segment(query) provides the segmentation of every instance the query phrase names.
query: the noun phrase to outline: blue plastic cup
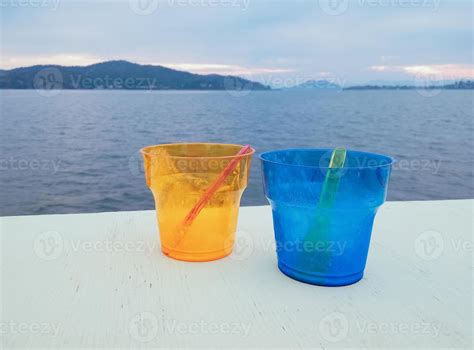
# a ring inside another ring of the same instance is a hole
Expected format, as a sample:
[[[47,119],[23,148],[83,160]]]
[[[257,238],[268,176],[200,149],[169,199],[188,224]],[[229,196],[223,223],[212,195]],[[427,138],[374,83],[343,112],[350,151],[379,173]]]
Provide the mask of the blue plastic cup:
[[[272,151],[261,154],[265,195],[271,203],[279,269],[288,276],[297,280],[313,284],[328,286],[339,286],[355,283],[363,277],[375,214],[386,198],[388,184],[393,158],[383,155],[354,151],[347,151],[344,167],[339,169],[329,168],[332,149],[288,149]],[[328,187],[323,185],[329,176],[338,185],[329,187],[334,193],[327,193]],[[332,198],[330,205],[323,198]]]

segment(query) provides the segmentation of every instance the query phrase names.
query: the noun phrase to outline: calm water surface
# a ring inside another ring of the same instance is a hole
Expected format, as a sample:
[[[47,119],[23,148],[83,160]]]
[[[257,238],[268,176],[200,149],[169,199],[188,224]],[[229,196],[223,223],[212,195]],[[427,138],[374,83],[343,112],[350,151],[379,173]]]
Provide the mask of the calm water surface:
[[[52,97],[45,97],[35,91],[2,90],[0,94],[1,102],[0,215],[45,214],[150,209],[154,207],[152,197],[145,185],[138,150],[143,146],[160,143],[201,141],[252,144],[259,153],[267,150],[291,147],[343,147],[387,154],[397,158],[389,188],[388,200],[412,200],[473,198],[473,91],[442,91],[434,96],[426,97],[416,91],[277,91],[242,93],[217,92],[63,91]],[[263,195],[259,160],[255,157],[249,186],[242,200],[242,205],[258,205],[267,203]]]

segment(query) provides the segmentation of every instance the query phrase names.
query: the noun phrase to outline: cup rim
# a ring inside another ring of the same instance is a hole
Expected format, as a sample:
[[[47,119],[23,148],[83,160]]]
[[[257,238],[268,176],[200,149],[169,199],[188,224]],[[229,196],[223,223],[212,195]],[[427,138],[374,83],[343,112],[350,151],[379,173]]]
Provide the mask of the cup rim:
[[[235,146],[240,148],[240,149],[244,147],[244,145],[227,143],[198,142],[179,142],[175,143],[168,143],[151,145],[143,147],[139,150],[142,155],[154,156],[155,154],[145,151],[151,148],[165,146],[188,145],[212,145],[231,146]],[[196,160],[217,159],[226,159],[241,158],[255,154],[255,149],[252,147],[250,147],[250,152],[240,155],[234,154],[236,155],[222,156],[179,156],[167,155],[168,158],[177,159],[192,159]]]
[[[292,148],[278,149],[264,152],[258,155],[258,158],[263,162],[265,162],[284,166],[288,166],[301,168],[320,169],[330,169],[329,166],[303,165],[286,163],[285,162],[269,160],[262,157],[268,154],[276,152],[289,151],[326,151],[328,152],[334,150],[334,148],[313,148],[309,147],[307,148]],[[393,165],[396,161],[393,157],[377,153],[368,152],[355,150],[351,149],[347,149],[347,151],[354,152],[364,155],[367,155],[385,158],[388,162],[384,164],[374,165],[348,166],[343,169],[365,169],[380,168],[389,166]]]

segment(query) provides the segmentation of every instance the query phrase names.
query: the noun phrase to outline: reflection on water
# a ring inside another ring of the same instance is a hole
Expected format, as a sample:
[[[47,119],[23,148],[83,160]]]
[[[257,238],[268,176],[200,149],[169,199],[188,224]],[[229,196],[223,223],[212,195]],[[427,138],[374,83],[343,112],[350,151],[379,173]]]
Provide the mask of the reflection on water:
[[[278,91],[256,92],[239,95],[224,92],[63,91],[52,97],[44,97],[34,91],[10,91],[0,91],[1,102],[0,215],[39,214],[154,209],[153,199],[145,184],[139,151],[142,146],[159,143],[200,141],[251,144],[258,153],[272,149],[292,147],[343,147],[387,154],[396,158],[388,195],[389,200],[472,198],[474,190],[472,177],[473,133],[472,91],[443,91],[434,97],[425,97],[414,91]],[[267,204],[262,190],[260,163],[256,155],[253,162],[249,185],[242,199],[242,205]]]

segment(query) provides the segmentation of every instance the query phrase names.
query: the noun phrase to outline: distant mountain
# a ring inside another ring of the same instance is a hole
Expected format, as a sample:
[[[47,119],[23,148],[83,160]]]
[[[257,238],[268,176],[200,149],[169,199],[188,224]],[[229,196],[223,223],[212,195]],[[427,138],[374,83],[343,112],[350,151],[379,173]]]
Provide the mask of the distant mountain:
[[[462,81],[453,82],[455,83],[443,85],[443,88],[446,89],[474,89],[474,80],[460,80]]]
[[[330,82],[326,80],[309,80],[303,83],[289,88],[289,89],[293,90],[310,89],[342,89],[340,88],[342,87],[337,84]]]
[[[243,78],[232,76],[225,76],[214,74],[202,75],[170,69],[162,66],[144,65],[137,64],[126,61],[109,61],[86,66],[39,65],[8,70],[0,70],[0,89],[119,89],[142,90],[269,90],[270,87]]]
[[[413,79],[411,80],[396,80],[392,81],[388,80],[372,80],[358,84],[353,84],[350,86],[359,86],[363,85],[374,86],[407,86],[414,85],[414,81]]]
[[[447,83],[437,82],[427,85],[369,85],[351,86],[344,89],[345,90],[401,90],[424,89],[428,90],[451,89],[474,89],[474,80],[461,80],[451,83]]]
[[[423,88],[422,87],[411,85],[358,85],[354,86],[350,86],[346,88],[343,89],[345,90],[410,90],[419,88]],[[439,85],[437,88],[439,89]]]

